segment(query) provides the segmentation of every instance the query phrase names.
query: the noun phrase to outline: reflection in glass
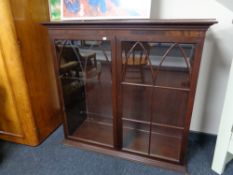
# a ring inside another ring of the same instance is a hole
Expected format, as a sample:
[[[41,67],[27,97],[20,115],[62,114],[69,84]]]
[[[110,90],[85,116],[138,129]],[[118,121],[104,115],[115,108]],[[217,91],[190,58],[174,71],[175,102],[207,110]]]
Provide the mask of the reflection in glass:
[[[151,64],[149,59],[149,55],[150,49],[148,43],[138,42],[123,42],[122,45],[122,79],[127,81],[129,79],[133,82],[139,82],[144,83],[145,79],[144,71],[144,67]]]
[[[138,86],[126,85],[122,85],[122,109],[123,131],[123,149],[126,150],[139,153],[146,154],[148,153],[149,142],[150,130],[149,126],[150,118],[150,101],[148,100],[152,94],[151,88],[144,87]]]
[[[152,106],[154,106],[152,114],[152,122],[161,124],[174,126],[182,128],[184,125],[187,106],[188,93],[183,91],[177,91],[168,89],[164,89],[156,88],[158,89],[154,89],[152,100]]]
[[[123,149],[128,151],[135,152],[169,160],[178,161],[179,159],[181,147],[180,145],[183,135],[188,96],[190,85],[193,64],[195,44],[175,43],[163,43],[132,41],[123,41],[121,44],[121,77],[121,101],[123,133]]]
[[[194,48],[195,48],[193,44],[164,43],[141,42],[123,41],[122,44],[122,81],[130,83],[150,84],[150,85],[171,87],[182,88],[189,88],[190,77],[192,69]]]
[[[69,135],[73,137],[81,140],[109,146],[113,146],[112,129],[112,95],[111,60],[110,41],[63,40],[55,40],[56,49],[59,63],[59,76],[61,81],[66,114],[66,117]]]
[[[137,153],[146,155],[147,153],[148,155],[149,142],[150,132],[150,128],[148,124],[144,124],[139,122],[133,122],[129,120],[123,120],[123,150],[124,150]]]
[[[151,127],[150,144],[149,155],[154,157],[161,158],[173,161],[178,161],[180,156],[181,147],[182,139],[182,135],[183,133],[181,129],[168,128],[152,124]]]

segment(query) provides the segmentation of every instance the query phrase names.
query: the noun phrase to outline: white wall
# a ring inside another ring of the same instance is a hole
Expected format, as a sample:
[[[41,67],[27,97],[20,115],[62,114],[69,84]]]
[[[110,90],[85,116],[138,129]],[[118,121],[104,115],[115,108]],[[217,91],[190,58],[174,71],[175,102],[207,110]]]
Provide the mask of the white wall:
[[[214,134],[217,134],[222,110],[229,73],[231,63],[233,56],[233,26],[232,22],[233,16],[233,12],[219,3],[218,1],[212,0],[152,0],[152,10],[151,14],[153,18],[171,19],[178,18],[216,18],[219,23],[211,27],[207,33],[202,58],[197,90],[194,107],[191,125],[191,130]]]
[[[226,7],[233,11],[233,1],[231,0],[217,0],[218,2],[222,4]]]

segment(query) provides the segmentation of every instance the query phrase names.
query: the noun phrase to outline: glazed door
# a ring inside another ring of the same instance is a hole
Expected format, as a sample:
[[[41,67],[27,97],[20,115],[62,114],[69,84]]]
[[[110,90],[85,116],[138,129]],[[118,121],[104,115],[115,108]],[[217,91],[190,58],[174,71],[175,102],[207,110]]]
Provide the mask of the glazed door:
[[[122,38],[117,41],[117,45],[120,50],[118,53],[118,60],[119,94],[118,108],[120,119],[119,124],[122,130],[121,136],[122,142],[122,150],[143,155],[176,162],[180,162],[181,152],[185,126],[185,121],[187,109],[187,104],[189,95],[192,70],[194,59],[195,44],[174,42],[156,42],[152,40],[148,42],[142,40],[141,36],[137,41],[135,36],[132,40],[126,40]]]
[[[114,143],[113,134],[113,119],[112,96],[112,44],[105,36],[102,40],[90,39],[86,40],[76,39],[58,39],[54,40],[58,61],[59,77],[61,88],[61,92],[65,109],[65,113],[66,133],[70,139],[74,139],[80,141],[109,147],[113,147]],[[94,35],[89,35],[93,37]]]

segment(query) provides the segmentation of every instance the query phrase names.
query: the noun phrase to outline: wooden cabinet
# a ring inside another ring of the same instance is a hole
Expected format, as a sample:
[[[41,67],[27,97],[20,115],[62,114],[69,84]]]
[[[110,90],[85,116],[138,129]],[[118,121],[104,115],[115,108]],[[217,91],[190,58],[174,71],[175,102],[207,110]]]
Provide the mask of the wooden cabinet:
[[[48,0],[26,0],[22,1],[14,0],[0,0],[0,18],[2,22],[0,26],[0,112],[0,139],[35,146],[39,144],[55,129],[61,124],[61,108],[59,104],[58,95],[56,88],[53,67],[52,56],[48,39],[48,35],[46,29],[40,25],[41,21],[49,20],[48,5]]]
[[[81,147],[121,157],[128,159],[178,170],[184,170],[186,146],[192,111],[203,45],[206,31],[210,25],[215,24],[216,20],[160,20],[156,21],[146,20],[138,20],[120,21],[107,21],[65,22],[44,23],[48,28],[53,49],[55,70],[57,78],[57,86],[60,92],[60,102],[64,109],[64,121],[66,142]]]

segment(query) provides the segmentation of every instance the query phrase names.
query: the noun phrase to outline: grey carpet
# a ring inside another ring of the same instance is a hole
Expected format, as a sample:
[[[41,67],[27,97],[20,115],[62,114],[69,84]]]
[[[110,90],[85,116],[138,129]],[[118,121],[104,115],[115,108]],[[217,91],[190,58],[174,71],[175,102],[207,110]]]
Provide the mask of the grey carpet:
[[[3,175],[179,175],[179,173],[148,166],[138,163],[136,163],[118,158],[104,155],[97,153],[86,151],[71,147],[66,146],[62,144],[63,138],[63,131],[61,126],[44,142],[39,147],[32,147],[1,141],[0,144],[0,174]],[[191,134],[189,141],[187,160],[188,158],[188,170],[190,175],[216,175],[210,168],[215,144],[215,137],[199,137]],[[233,175],[233,162],[226,168],[224,175]]]

